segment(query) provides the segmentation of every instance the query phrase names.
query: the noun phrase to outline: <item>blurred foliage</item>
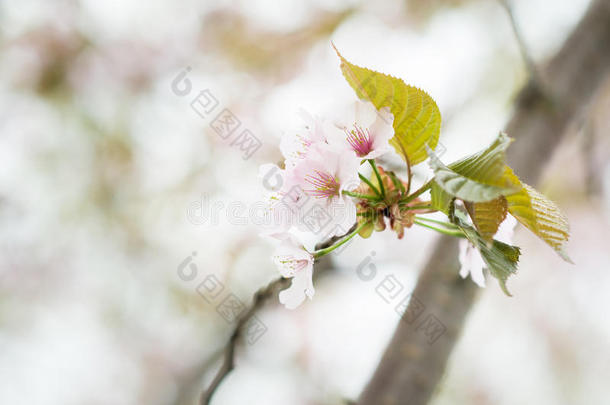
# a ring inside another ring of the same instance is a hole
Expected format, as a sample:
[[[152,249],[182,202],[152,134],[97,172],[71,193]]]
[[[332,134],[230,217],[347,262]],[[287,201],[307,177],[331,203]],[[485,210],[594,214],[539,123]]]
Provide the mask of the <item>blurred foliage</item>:
[[[344,20],[354,13],[354,8],[335,13],[324,11],[316,11],[311,23],[289,32],[281,32],[269,29],[255,24],[242,14],[232,9],[220,9],[210,13],[203,18],[200,39],[201,46],[204,52],[212,51],[217,55],[233,64],[236,69],[243,70],[269,80],[283,82],[299,74],[303,59],[314,43],[323,39],[327,39]]]

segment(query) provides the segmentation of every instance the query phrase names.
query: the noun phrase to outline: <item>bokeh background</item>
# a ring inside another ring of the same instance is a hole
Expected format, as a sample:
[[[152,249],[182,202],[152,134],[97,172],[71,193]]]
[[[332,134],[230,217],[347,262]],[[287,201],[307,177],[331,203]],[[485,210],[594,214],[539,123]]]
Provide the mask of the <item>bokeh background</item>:
[[[442,159],[448,162],[486,146],[504,126],[516,94],[529,78],[506,13],[496,0],[327,1],[317,0],[170,1],[0,0],[0,404],[192,404],[214,372],[232,326],[196,290],[200,282],[211,273],[246,304],[256,290],[278,275],[269,258],[273,247],[258,236],[257,213],[263,197],[257,166],[280,160],[279,138],[297,125],[300,107],[322,116],[332,115],[356,97],[341,76],[331,39],[349,61],[392,74],[429,91],[444,114],[441,141],[447,149]],[[433,404],[607,404],[610,375],[610,216],[610,84],[583,120],[563,141],[538,187],[561,206],[573,226],[569,251],[576,265],[566,264],[524,228],[518,228],[515,242],[524,249],[519,273],[508,282],[514,297],[506,297],[492,279],[481,292]],[[436,234],[414,228],[399,242],[391,232],[378,233],[366,241],[356,240],[332,260],[331,267],[316,283],[316,297],[295,311],[284,310],[275,299],[258,315],[268,330],[255,344],[239,346],[236,369],[220,388],[212,404],[341,404],[356,397],[372,373],[398,319],[393,306],[377,296],[376,285],[385,275],[394,275],[410,291]],[[514,13],[535,63],[543,64],[559,47],[585,11],[589,0],[514,0]],[[229,108],[263,144],[249,160],[210,128],[211,117],[201,117],[189,106],[193,93],[207,88],[224,108]],[[170,83],[187,67],[194,92],[186,98],[175,94]],[[380,272],[376,280],[366,283],[355,276],[355,268],[370,256]],[[177,267],[190,257],[197,274],[193,281],[180,279]]]

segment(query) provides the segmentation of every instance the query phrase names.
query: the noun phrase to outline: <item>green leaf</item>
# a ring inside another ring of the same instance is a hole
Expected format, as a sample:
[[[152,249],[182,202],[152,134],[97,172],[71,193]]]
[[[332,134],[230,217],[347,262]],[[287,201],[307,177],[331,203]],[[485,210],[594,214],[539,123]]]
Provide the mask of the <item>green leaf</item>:
[[[519,192],[506,197],[508,205],[508,210],[516,219],[549,245],[567,262],[572,263],[565,250],[565,246],[569,238],[569,224],[567,218],[561,212],[554,202],[551,201],[532,187],[526,184],[521,182],[511,169],[507,167],[507,176],[516,184],[522,185],[522,190]]]
[[[465,177],[478,182],[499,187],[503,187],[510,190],[502,194],[506,197],[508,212],[535,234],[556,250],[559,255],[566,261],[571,262],[565,251],[565,245],[569,237],[569,226],[566,218],[555,204],[533,188],[521,182],[509,166],[505,164],[505,151],[513,140],[501,132],[497,139],[485,150],[449,165],[449,169]],[[473,223],[478,223],[473,216]]]
[[[516,273],[518,261],[520,256],[520,248],[495,240],[493,240],[491,247],[480,239],[477,246],[485,263],[486,263],[490,272],[498,281],[504,293],[509,296],[512,296],[505,285],[508,277]]]
[[[473,203],[467,203],[466,206],[473,223],[483,239],[489,243],[506,217],[508,209],[506,197],[502,196],[498,198],[487,202]]]
[[[504,195],[516,192],[514,186],[507,187],[503,187],[484,183],[460,174],[446,166],[434,155],[432,151],[428,151],[430,156],[430,165],[435,174],[434,180],[443,191],[462,200],[470,202],[485,202],[490,201]],[[489,159],[481,159],[481,169],[477,171],[477,160],[470,164],[470,172],[477,178],[491,178],[485,170],[489,168],[488,163]],[[497,179],[496,183],[501,183]],[[503,176],[500,173],[499,177]]]
[[[437,147],[440,132],[441,120],[440,112],[434,100],[424,91],[412,86],[405,84],[403,80],[365,68],[357,66],[348,61],[334,48],[341,61],[341,69],[344,76],[359,98],[370,102],[378,109],[385,107],[389,108],[394,117],[393,126],[395,133],[390,143],[409,165],[413,166],[424,161],[427,157],[426,146],[433,150]]]
[[[511,296],[506,286],[506,282],[510,276],[517,272],[517,266],[520,255],[520,248],[495,240],[489,243],[480,235],[478,231],[469,225],[460,217],[461,213],[454,210],[453,205],[450,210],[450,220],[461,229],[466,237],[479,251],[491,275],[498,279],[501,288],[506,295]]]
[[[435,173],[435,180],[438,185],[445,193],[459,198],[465,201],[478,203],[490,201],[505,195],[509,195],[521,190],[521,185],[513,182],[507,175],[505,160],[505,151],[512,141],[506,134],[500,133],[496,139],[486,149],[446,166],[432,153],[430,153],[430,165]],[[440,205],[435,208],[439,209],[446,204],[447,196],[443,196],[437,189],[436,202]],[[435,201],[433,197],[433,206]]]
[[[448,215],[450,203],[454,197],[448,193],[443,190],[437,183],[433,182],[430,189],[431,197],[431,205],[433,209],[440,211]]]
[[[513,181],[507,177],[506,161],[506,150],[513,140],[504,133],[500,133],[496,139],[485,149],[479,152],[455,162],[447,166],[453,171],[465,177],[483,184],[491,185],[508,189],[513,192],[517,192],[521,189],[520,185],[515,185]]]

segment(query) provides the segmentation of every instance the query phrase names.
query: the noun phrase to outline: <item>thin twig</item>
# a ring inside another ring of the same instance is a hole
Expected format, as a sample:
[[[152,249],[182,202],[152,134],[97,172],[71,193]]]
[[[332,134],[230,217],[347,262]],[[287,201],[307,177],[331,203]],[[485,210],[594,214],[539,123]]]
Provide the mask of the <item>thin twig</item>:
[[[202,405],[208,405],[215,392],[225,378],[235,367],[235,352],[237,344],[244,331],[244,328],[250,320],[264,305],[270,298],[275,296],[282,290],[288,287],[290,283],[290,279],[280,277],[273,280],[266,286],[258,290],[254,295],[251,306],[240,316],[234,329],[224,349],[223,361],[221,366],[213,380],[207,389],[202,392],[199,403]],[[316,245],[314,249],[319,250],[332,246],[335,242],[352,233],[357,228],[357,222],[345,234],[334,236]]]
[[[520,52],[525,64],[531,81],[534,87],[544,95],[547,95],[547,89],[542,80],[536,65],[528,49],[522,33],[517,23],[514,12],[508,0],[498,0],[499,2],[505,10],[509,18],[510,24],[518,45]]]
[[[235,349],[244,327],[254,315],[264,304],[268,299],[275,295],[281,290],[288,286],[290,280],[280,277],[271,281],[267,286],[262,288],[255,293],[252,304],[248,310],[240,317],[225,347],[223,361],[222,365],[209,387],[201,394],[200,401],[200,405],[209,405],[210,401],[216,390],[224,379],[234,368]]]

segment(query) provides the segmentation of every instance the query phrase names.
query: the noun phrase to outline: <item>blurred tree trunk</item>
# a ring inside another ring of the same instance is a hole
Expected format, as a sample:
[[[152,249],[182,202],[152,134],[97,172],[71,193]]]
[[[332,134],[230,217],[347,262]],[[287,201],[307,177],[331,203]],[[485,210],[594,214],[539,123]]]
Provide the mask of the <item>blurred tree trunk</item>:
[[[577,121],[610,71],[610,0],[594,0],[586,14],[560,50],[551,60],[541,76],[550,93],[546,94],[531,83],[520,94],[516,102],[515,111],[506,128],[507,134],[518,139],[509,150],[509,163],[526,183],[535,183],[543,168],[571,124]],[[439,239],[427,264],[421,274],[413,294],[417,299],[410,303],[407,312],[417,313],[418,307],[424,304],[426,312],[435,316],[445,325],[446,331],[432,345],[428,336],[416,327],[417,323],[400,322],[372,378],[361,395],[357,405],[395,405],[399,404],[420,405],[428,403],[445,370],[448,358],[459,336],[467,315],[475,300],[477,287],[471,280],[463,280],[458,276],[457,242],[454,238],[444,237]]]

